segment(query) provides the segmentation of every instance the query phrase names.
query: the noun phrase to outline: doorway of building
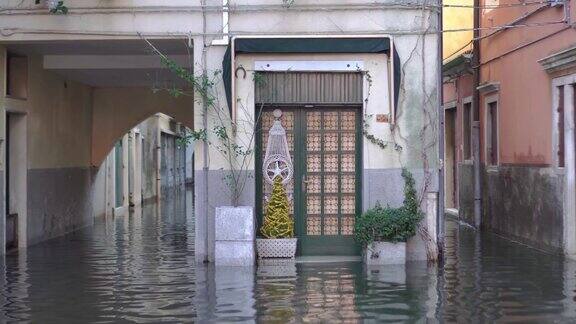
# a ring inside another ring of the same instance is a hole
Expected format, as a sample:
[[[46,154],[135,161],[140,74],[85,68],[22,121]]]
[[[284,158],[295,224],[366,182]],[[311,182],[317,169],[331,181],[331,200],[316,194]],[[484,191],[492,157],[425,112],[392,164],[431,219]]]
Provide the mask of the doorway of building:
[[[267,198],[270,196],[271,186],[262,180],[261,170],[262,160],[265,153],[269,130],[274,120],[272,113],[274,109],[280,109],[282,113],[281,122],[286,130],[291,157],[294,164],[294,178],[287,186],[288,195],[291,196],[292,212],[295,222],[295,234],[299,238],[298,255],[358,255],[360,250],[353,240],[355,218],[361,211],[360,187],[361,153],[361,118],[360,107],[352,106],[334,107],[268,107],[263,109],[258,127],[256,172],[257,180],[257,200],[258,220],[262,221]]]
[[[458,197],[457,192],[458,185],[457,183],[458,179],[457,174],[457,156],[456,133],[456,108],[445,109],[445,202],[446,208],[454,209],[457,208],[457,201]]]
[[[6,155],[5,159],[6,173],[5,207],[6,223],[6,236],[5,246],[6,250],[26,247],[27,212],[27,137],[26,114],[9,112],[6,115]]]
[[[180,190],[184,188],[185,180],[185,167],[186,163],[185,158],[185,147],[178,144],[178,136],[163,132],[161,134],[161,161],[160,166],[161,190],[163,194],[167,193],[166,190]]]

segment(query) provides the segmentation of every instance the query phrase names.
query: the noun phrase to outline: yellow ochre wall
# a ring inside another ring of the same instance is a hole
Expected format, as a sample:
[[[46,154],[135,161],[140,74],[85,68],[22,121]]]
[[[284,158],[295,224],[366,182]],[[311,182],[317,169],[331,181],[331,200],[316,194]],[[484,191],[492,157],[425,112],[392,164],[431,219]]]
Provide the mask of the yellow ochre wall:
[[[471,48],[471,44],[470,44],[460,51],[457,51],[472,40],[473,36],[473,10],[472,8],[474,0],[444,0],[443,3],[445,7],[443,8],[443,30],[445,31],[443,35],[443,56],[444,60],[449,60],[454,58],[458,54]],[[469,8],[453,7],[446,7],[450,5],[459,5],[470,6]],[[466,31],[453,32],[449,32],[449,30],[459,30],[462,29],[466,29]]]

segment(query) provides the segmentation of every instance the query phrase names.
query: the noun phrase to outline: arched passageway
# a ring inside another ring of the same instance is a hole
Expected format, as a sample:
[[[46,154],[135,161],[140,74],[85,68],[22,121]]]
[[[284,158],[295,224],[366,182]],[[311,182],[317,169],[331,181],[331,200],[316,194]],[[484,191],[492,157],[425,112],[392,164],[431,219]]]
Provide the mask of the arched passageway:
[[[93,90],[92,148],[92,166],[99,166],[118,139],[147,118],[157,113],[163,113],[170,116],[183,125],[192,129],[194,116],[193,109],[193,98],[188,96],[174,97],[166,91],[155,92],[148,88],[98,88]]]
[[[6,88],[6,80],[10,80],[10,91],[0,95],[0,141],[6,140],[6,114],[14,114],[12,121],[24,120],[19,138],[26,146],[13,144],[10,150],[0,149],[0,155],[10,155],[19,160],[10,161],[11,172],[5,162],[0,165],[0,210],[12,215],[15,223],[21,224],[17,247],[25,247],[93,224],[95,217],[106,213],[106,177],[101,176],[107,172],[102,163],[119,139],[128,133],[136,134],[133,128],[148,117],[160,112],[172,116],[184,126],[193,126],[193,97],[187,96],[173,97],[166,89],[185,86],[160,61],[143,39],[117,41],[113,40],[86,41],[27,42],[0,44],[0,88]],[[166,39],[152,41],[160,50],[182,65],[189,63],[193,50],[181,39]],[[4,207],[9,198],[6,190],[2,190],[9,175],[13,196],[20,200],[11,204],[13,208],[6,212]],[[0,221],[0,255],[4,252],[7,240],[5,222]],[[124,159],[119,165],[129,165]],[[1,213],[0,219],[4,220],[7,216]],[[147,134],[140,134],[141,139]]]
[[[95,168],[93,199],[95,215],[117,215],[126,214],[130,207],[137,206],[146,201],[158,202],[163,197],[174,193],[183,194],[186,182],[192,182],[192,149],[181,143],[180,139],[189,129],[175,118],[162,113],[155,113],[139,123],[118,138],[114,139],[110,149],[102,160],[99,166]]]

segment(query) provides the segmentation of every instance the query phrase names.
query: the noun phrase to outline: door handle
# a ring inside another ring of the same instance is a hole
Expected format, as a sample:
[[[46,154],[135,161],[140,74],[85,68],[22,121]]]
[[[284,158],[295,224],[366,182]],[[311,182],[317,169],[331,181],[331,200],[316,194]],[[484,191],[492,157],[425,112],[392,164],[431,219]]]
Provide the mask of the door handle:
[[[302,179],[302,191],[305,192],[307,191],[307,186],[309,182],[310,181],[308,181],[306,176],[303,176]]]

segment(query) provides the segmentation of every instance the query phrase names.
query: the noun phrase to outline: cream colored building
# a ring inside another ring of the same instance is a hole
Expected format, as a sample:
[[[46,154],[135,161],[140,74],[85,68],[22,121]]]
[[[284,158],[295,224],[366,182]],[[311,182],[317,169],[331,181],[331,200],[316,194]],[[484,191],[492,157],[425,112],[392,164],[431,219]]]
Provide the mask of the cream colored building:
[[[1,127],[12,129],[23,143],[1,146],[8,163],[3,165],[3,175],[11,174],[7,191],[14,190],[12,205],[28,227],[22,247],[88,225],[102,212],[95,204],[108,154],[120,137],[146,118],[160,112],[197,131],[206,130],[209,143],[219,142],[214,126],[222,124],[217,116],[224,116],[230,138],[247,152],[243,170],[248,176],[238,204],[255,207],[255,217],[260,218],[261,203],[268,190],[261,185],[261,159],[265,139],[261,127],[266,128],[273,109],[281,109],[292,141],[295,162],[294,211],[299,239],[308,242],[299,249],[299,254],[356,254],[351,237],[355,216],[378,202],[397,206],[403,201],[401,167],[410,168],[417,180],[424,210],[430,211],[424,225],[429,236],[416,238],[409,242],[410,259],[426,259],[425,241],[434,244],[442,229],[435,214],[440,177],[439,68],[438,6],[434,4],[400,4],[396,1],[336,0],[296,0],[289,5],[279,0],[201,0],[65,1],[70,11],[65,15],[49,14],[45,7],[29,0],[4,2],[0,11],[0,39],[2,58],[12,69],[0,69],[2,87],[8,90],[0,99],[0,107],[15,121],[12,127],[2,115]],[[212,262],[214,253],[214,207],[232,204],[225,179],[231,162],[220,154],[217,145],[198,143],[194,153],[196,232],[196,260]],[[203,91],[197,89],[195,97],[170,95],[168,90],[185,86],[152,52],[146,40],[196,76],[215,76],[209,91],[215,102],[203,100]],[[24,90],[11,90],[14,84],[24,84]],[[14,170],[6,166],[21,165]],[[331,244],[340,248],[327,249]],[[25,96],[13,96],[14,91]]]

